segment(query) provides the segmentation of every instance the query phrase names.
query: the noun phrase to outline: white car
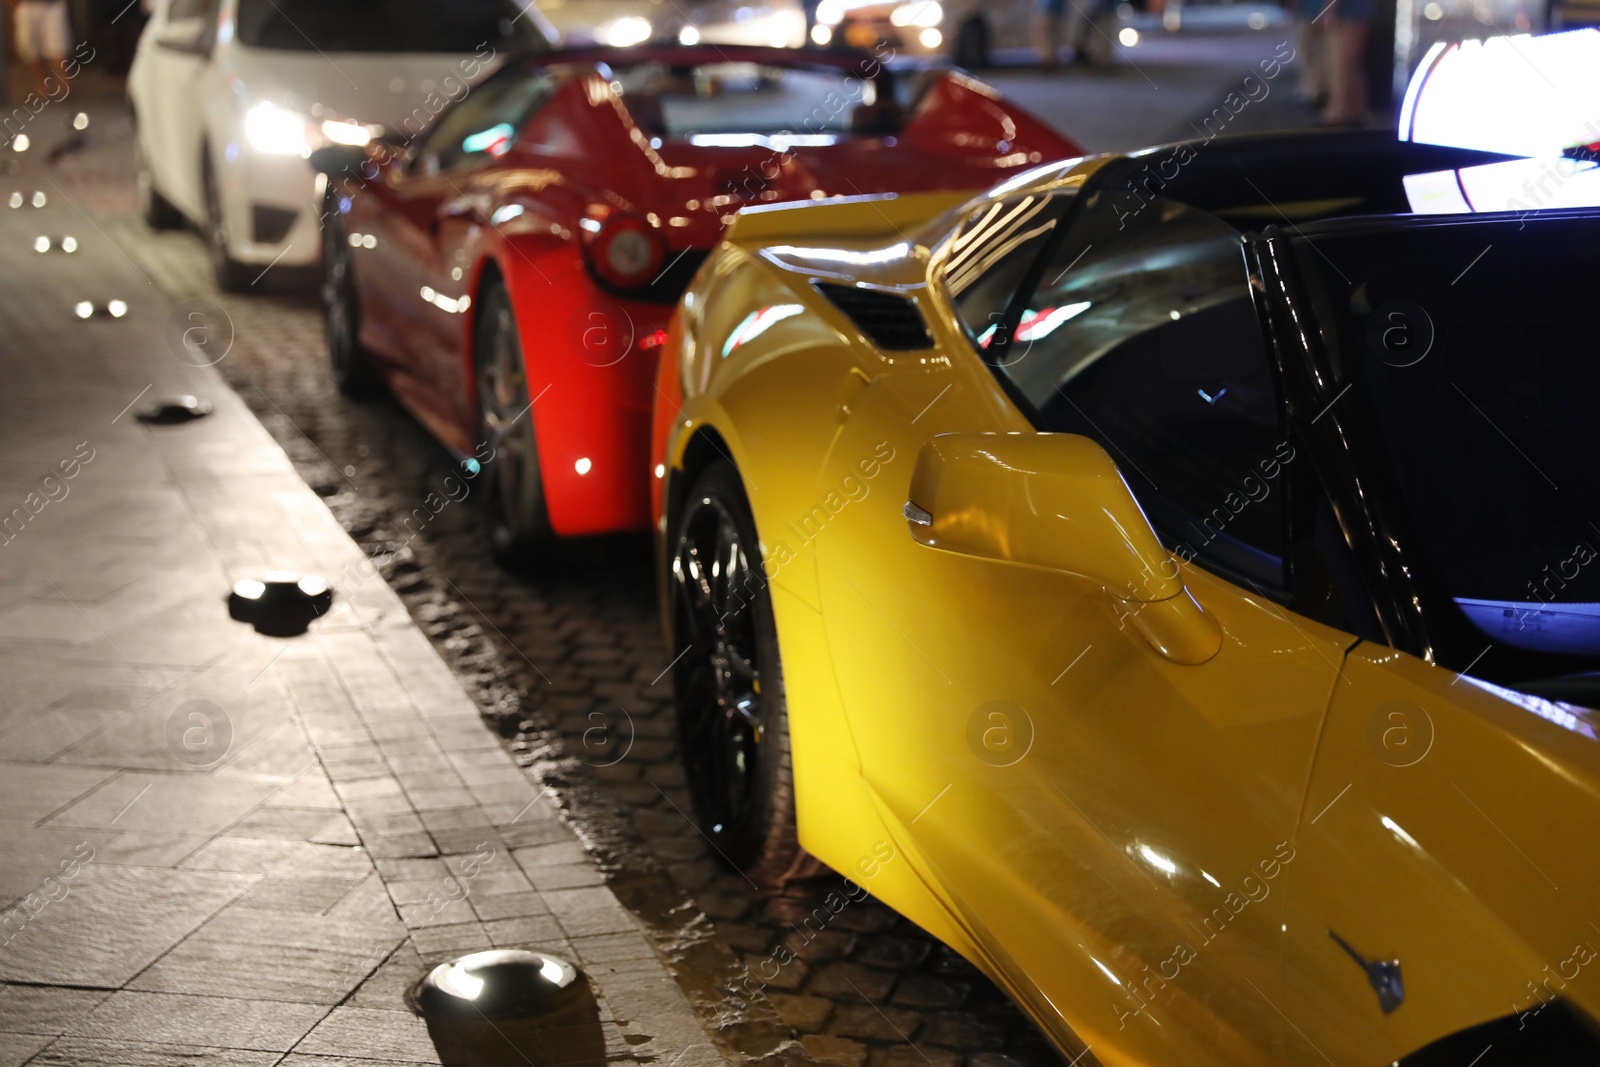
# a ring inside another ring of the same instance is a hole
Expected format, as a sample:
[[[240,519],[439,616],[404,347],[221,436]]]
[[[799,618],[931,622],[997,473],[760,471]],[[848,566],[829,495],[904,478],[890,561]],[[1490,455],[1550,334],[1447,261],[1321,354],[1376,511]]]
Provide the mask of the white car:
[[[218,282],[226,290],[244,289],[272,265],[313,265],[321,256],[319,184],[308,159],[312,151],[328,143],[361,144],[380,136],[402,144],[425,128],[450,102],[464,96],[510,52],[552,49],[553,30],[542,16],[518,0],[169,0],[147,24],[127,83],[136,121],[141,207],[147,222],[160,229],[195,222],[208,237]]]
[[[675,41],[684,45],[707,44],[798,47],[806,43],[806,15],[799,0],[541,0],[539,7],[559,32],[564,45],[575,47],[593,45],[627,47],[648,42]]]
[[[974,70],[990,65],[994,51],[1038,47],[1038,18],[1034,0],[819,0],[812,40],[819,45],[843,46],[882,52],[885,45],[898,55],[926,56],[947,55],[957,64]]]

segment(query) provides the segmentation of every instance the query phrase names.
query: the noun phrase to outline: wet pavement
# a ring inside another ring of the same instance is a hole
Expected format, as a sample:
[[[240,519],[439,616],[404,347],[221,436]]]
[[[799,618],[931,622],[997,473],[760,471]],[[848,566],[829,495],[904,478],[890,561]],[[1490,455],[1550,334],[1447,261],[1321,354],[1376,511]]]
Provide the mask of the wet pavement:
[[[523,769],[588,854],[563,843],[562,860],[577,879],[587,858],[642,927],[725,1055],[858,1067],[1056,1065],[1060,1059],[1012,1005],[970,965],[895,914],[870,900],[841,912],[823,933],[804,939],[795,924],[841,883],[831,874],[764,893],[719,865],[685,814],[690,806],[676,752],[667,661],[658,630],[648,544],[644,538],[620,538],[576,546],[554,564],[526,575],[510,576],[493,565],[478,527],[475,501],[441,493],[454,464],[391,399],[354,403],[339,396],[325,367],[320,310],[303,277],[268,270],[248,296],[216,293],[199,240],[189,233],[151,233],[134,216],[129,128],[117,104],[95,103],[89,144],[41,173],[75,207],[86,239],[114,249],[126,276],[172,306],[167,323],[205,322],[204,352],[337,521],[372,562],[352,556],[328,575],[336,588],[378,573],[463,686],[490,736]],[[1055,77],[1021,69],[997,73],[991,79],[1093,148],[1130,147],[1177,135],[1282,39],[1267,32],[1210,48],[1211,61],[1195,66],[1147,50],[1139,67]],[[399,1010],[403,965],[387,963],[336,1011]],[[1287,87],[1240,116],[1238,130],[1295,124]],[[798,957],[767,983],[750,974],[782,943]],[[1104,101],[1123,98],[1134,81],[1154,88],[1139,105],[1107,118]],[[0,1043],[0,1064],[26,1061],[28,1048]],[[405,929],[391,920],[382,935],[400,944]],[[207,891],[256,893],[230,884]],[[403,959],[420,975],[422,954]],[[205,972],[198,956],[190,973],[197,982]],[[654,1062],[674,1061],[663,1047]]]

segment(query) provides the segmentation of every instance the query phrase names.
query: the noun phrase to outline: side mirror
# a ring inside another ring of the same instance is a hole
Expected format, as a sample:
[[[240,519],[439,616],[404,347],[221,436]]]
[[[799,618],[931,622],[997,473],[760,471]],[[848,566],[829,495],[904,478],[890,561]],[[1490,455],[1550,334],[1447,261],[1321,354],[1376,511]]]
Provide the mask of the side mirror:
[[[368,177],[364,172],[369,159],[367,146],[329,144],[315,150],[310,155],[309,160],[314,170],[332,177],[343,175]]]
[[[918,455],[905,512],[913,539],[930,548],[1070,574],[1097,584],[1122,605],[1126,619],[1162,655],[1182,664],[1202,664],[1221,648],[1222,630],[1185,589],[1178,562],[1164,549],[1110,457],[1094,440],[1070,434],[945,434],[929,440]]]

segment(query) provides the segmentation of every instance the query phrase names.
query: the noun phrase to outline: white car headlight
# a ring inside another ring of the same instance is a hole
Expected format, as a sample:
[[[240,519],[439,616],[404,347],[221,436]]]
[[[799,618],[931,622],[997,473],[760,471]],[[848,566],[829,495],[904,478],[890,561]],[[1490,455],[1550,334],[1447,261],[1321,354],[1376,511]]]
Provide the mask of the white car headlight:
[[[653,28],[648,20],[639,16],[627,16],[617,19],[601,28],[598,36],[603,44],[615,47],[628,47],[646,42],[651,38]]]
[[[923,27],[937,27],[943,20],[943,11],[941,5],[935,0],[913,0],[913,2],[902,4],[891,11],[890,22],[898,27],[914,26]]]
[[[336,144],[351,146],[363,146],[369,144],[373,138],[372,131],[367,127],[358,123],[336,120],[324,120],[321,125],[322,135],[329,141]]]
[[[313,146],[310,120],[303,116],[268,102],[262,102],[249,110],[245,115],[244,128],[247,140],[255,150],[269,154],[309,156]]]

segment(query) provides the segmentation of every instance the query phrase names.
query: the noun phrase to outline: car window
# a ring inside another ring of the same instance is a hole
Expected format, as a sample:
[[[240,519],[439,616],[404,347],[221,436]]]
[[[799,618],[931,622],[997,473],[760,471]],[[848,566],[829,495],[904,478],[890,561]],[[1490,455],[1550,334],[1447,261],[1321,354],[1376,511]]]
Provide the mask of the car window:
[[[434,126],[426,132],[420,142],[411,167],[412,174],[431,175],[501,156],[509,150],[526,121],[550,95],[550,80],[543,71],[508,70],[488,80],[443,114]]]
[[[337,0],[238,0],[237,40],[245,46],[266,49],[327,52],[475,53],[487,45],[501,52],[516,47],[548,50],[550,46],[535,23],[514,0]]]
[[[1031,195],[986,205],[969,216],[951,238],[950,251],[943,265],[943,279],[957,316],[970,341],[981,351],[1003,351],[1011,335],[1006,326],[1006,314],[1023,282],[1054,231],[1063,205],[1059,197]]]
[[[1040,429],[1086,435],[1104,444],[1167,546],[1183,558],[1201,558],[1230,577],[1276,592],[1283,590],[1283,472],[1295,453],[1283,435],[1272,369],[1252,300],[1240,237],[1235,230],[1206,213],[1171,202],[1150,201],[1133,217],[1104,197],[1086,202],[1038,273],[1036,284],[1012,312],[1014,324],[1008,346],[987,351],[991,364]]]
[[[1593,503],[1600,497],[1600,424],[1593,403],[1600,390],[1600,361],[1594,358],[1600,320],[1592,288],[1600,265],[1600,215],[1533,212],[1529,214],[1367,227],[1289,238],[1298,270],[1326,296],[1327,318],[1318,324],[1349,366],[1356,389],[1370,399],[1383,461],[1391,466],[1412,530],[1399,533],[1405,549],[1495,650],[1473,668],[1473,674],[1509,683],[1560,672],[1591,672],[1600,667],[1600,518]],[[1462,658],[1477,656],[1484,645],[1473,641]]]
[[[724,61],[689,64],[652,61],[614,66],[615,79],[634,118],[652,136],[687,140],[696,146],[742,148],[760,145],[781,152],[794,148],[827,146],[850,135],[881,136],[898,133],[910,112],[911,79],[898,77],[882,66],[869,78],[856,69],[826,65],[812,67],[767,65]]]
[[[219,0],[170,0],[167,9],[166,18],[169,23],[185,20],[215,16]]]

